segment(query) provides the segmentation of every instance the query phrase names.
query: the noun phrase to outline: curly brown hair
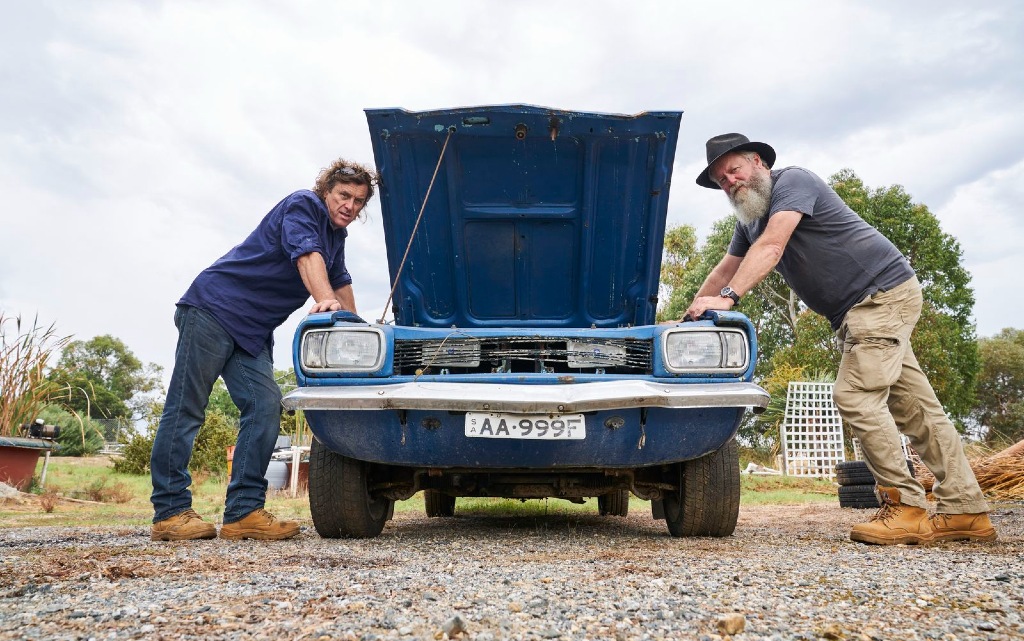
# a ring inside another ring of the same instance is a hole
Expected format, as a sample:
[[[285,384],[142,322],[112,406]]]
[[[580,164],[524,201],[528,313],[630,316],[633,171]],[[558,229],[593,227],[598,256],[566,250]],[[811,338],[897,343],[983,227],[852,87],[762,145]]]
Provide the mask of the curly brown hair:
[[[375,192],[374,186],[378,181],[376,173],[371,169],[360,164],[339,158],[326,168],[322,169],[315,182],[313,190],[323,201],[336,183],[341,183],[363,185],[367,187],[367,203],[371,200]]]

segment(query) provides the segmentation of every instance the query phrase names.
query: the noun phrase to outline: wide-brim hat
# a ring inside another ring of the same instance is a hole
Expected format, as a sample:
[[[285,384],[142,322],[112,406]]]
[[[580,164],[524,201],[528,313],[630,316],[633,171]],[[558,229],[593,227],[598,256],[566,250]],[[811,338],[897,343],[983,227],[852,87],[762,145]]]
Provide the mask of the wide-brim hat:
[[[773,148],[765,143],[751,141],[744,135],[737,133],[730,133],[716,136],[706,142],[707,166],[697,177],[696,182],[700,186],[713,189],[720,189],[719,185],[710,179],[709,172],[714,163],[726,154],[745,151],[754,151],[759,155],[766,166],[770,169],[775,162],[776,154]]]

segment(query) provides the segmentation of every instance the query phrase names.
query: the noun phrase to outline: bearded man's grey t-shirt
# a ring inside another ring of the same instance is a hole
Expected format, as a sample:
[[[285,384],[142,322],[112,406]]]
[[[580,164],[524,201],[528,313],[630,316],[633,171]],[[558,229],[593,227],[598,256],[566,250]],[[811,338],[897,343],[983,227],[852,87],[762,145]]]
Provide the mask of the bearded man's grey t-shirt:
[[[909,262],[892,243],[845,204],[835,191],[817,175],[799,166],[770,171],[773,187],[768,213],[747,227],[738,221],[728,251],[730,255],[742,257],[763,233],[771,216],[781,211],[794,211],[804,214],[787,244],[776,268],[796,294],[810,309],[826,317],[834,330],[838,330],[848,310],[866,297],[880,291],[886,291],[906,281],[915,274]]]

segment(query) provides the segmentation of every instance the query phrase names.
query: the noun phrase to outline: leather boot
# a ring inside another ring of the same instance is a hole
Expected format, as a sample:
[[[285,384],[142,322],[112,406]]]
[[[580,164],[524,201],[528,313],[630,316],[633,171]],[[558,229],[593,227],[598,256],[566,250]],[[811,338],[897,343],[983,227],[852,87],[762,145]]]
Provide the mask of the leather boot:
[[[927,509],[901,504],[898,488],[877,487],[882,506],[870,521],[853,526],[850,533],[851,540],[878,545],[913,544],[928,542],[932,534],[931,524],[928,518]]]
[[[258,508],[237,522],[223,524],[220,531],[220,538],[231,540],[245,539],[278,540],[290,538],[298,534],[300,529],[298,522],[294,521],[280,520],[276,517],[262,508]]]
[[[987,513],[965,514],[953,514],[937,513],[930,518],[932,533],[927,542],[948,541],[959,541],[966,540],[987,542],[996,540],[997,535]]]
[[[209,539],[216,537],[217,531],[215,525],[203,521],[201,517],[191,508],[186,511],[153,524],[151,531],[151,540],[158,541],[167,541]]]

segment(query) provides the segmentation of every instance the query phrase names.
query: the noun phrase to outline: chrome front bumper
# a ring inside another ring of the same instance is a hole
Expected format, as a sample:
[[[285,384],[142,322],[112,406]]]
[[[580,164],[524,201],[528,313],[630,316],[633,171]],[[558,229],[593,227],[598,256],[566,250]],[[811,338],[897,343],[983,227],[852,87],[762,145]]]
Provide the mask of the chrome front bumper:
[[[372,385],[299,388],[287,394],[282,403],[286,410],[426,410],[525,413],[529,414],[566,413],[645,407],[684,408],[729,408],[748,407],[758,414],[767,406],[770,396],[764,389],[752,383],[672,384],[634,380],[618,380],[603,382],[555,385],[490,384],[418,382],[389,385]]]

